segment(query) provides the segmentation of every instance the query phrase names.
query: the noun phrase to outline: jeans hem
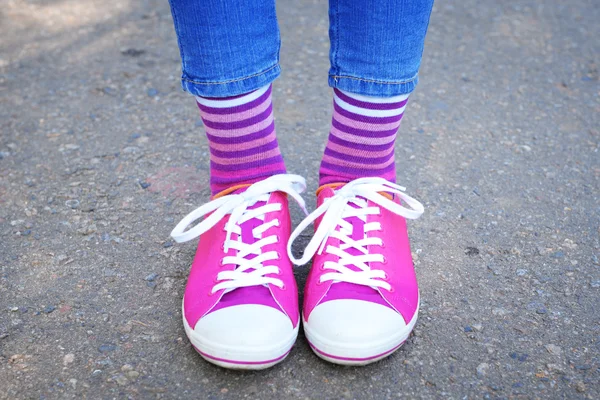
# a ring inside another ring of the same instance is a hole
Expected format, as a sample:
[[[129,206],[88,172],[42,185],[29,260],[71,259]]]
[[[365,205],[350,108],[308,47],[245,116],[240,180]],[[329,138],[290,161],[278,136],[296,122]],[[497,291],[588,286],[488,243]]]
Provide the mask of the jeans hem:
[[[335,88],[357,94],[382,97],[389,97],[406,94],[410,94],[415,88],[418,83],[418,73],[408,80],[400,81],[382,81],[371,79],[331,74],[330,73],[328,81],[330,87]]]
[[[278,63],[266,69],[253,75],[235,79],[220,81],[200,81],[191,79],[184,73],[181,79],[182,89],[192,95],[204,97],[228,97],[248,93],[267,85],[273,82],[281,74],[280,66]]]

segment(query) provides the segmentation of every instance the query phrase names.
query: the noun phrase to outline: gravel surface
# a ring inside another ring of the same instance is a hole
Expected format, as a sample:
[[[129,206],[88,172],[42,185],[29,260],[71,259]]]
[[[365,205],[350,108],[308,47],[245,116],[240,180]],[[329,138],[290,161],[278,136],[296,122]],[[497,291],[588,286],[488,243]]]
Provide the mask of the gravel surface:
[[[396,148],[399,182],[426,205],[426,215],[409,225],[421,291],[421,313],[414,334],[400,351],[385,360],[360,369],[329,365],[312,354],[302,335],[286,361],[268,371],[247,373],[224,370],[204,362],[187,343],[179,310],[187,272],[195,250],[192,244],[174,245],[167,235],[181,217],[208,199],[208,149],[194,101],[179,89],[179,55],[166,0],[5,0],[0,16],[0,399],[128,398],[236,399],[539,398],[600,399],[600,112],[599,92],[600,8],[596,0],[549,1],[439,1],[432,16],[419,85],[409,105]],[[328,132],[332,96],[327,85],[328,51],[326,1],[278,1],[283,40],[282,57],[283,75],[273,86],[279,139],[290,171],[308,177],[308,202],[313,206],[319,160]],[[303,285],[308,269],[296,270],[299,284]]]

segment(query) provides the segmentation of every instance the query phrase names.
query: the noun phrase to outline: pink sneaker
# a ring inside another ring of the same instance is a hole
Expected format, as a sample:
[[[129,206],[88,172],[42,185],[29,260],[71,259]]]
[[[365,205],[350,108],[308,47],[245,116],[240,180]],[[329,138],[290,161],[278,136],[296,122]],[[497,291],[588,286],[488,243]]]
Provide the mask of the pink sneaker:
[[[306,187],[303,177],[295,175],[276,175],[233,192],[218,194],[213,200],[190,213],[176,226],[171,235],[177,242],[184,242],[202,235],[191,269],[184,295],[182,307],[183,320],[186,333],[193,346],[207,361],[226,368],[245,369],[263,369],[282,361],[290,351],[296,339],[299,325],[298,294],[291,263],[286,254],[286,244],[292,230],[286,193],[297,201],[304,210],[304,202],[299,195]],[[187,226],[206,215],[206,219],[185,232]]]
[[[288,246],[288,254],[295,263],[301,265],[307,263],[314,256],[313,264],[306,283],[303,313],[303,321],[305,334],[312,348],[319,357],[334,363],[346,365],[363,365],[382,359],[400,347],[408,337],[417,320],[419,301],[418,288],[410,250],[405,218],[416,219],[423,213],[423,205],[402,192],[406,189],[380,178],[360,178],[344,185],[325,185],[318,190],[318,208],[306,218],[292,234]],[[307,246],[301,259],[295,260],[291,253],[291,246],[296,237],[315,220],[315,234]],[[399,204],[401,200],[413,209],[408,209]]]

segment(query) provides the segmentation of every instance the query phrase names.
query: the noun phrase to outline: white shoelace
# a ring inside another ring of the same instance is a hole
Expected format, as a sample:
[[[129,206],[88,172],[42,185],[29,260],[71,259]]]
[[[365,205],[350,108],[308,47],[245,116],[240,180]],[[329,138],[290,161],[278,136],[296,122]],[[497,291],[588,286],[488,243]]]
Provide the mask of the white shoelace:
[[[276,235],[262,237],[263,233],[273,226],[279,226],[280,222],[277,218],[265,223],[265,214],[281,210],[281,204],[266,204],[256,208],[249,209],[258,202],[267,202],[271,192],[280,191],[288,194],[297,202],[306,214],[305,203],[300,195],[306,188],[305,179],[298,175],[286,174],[279,174],[253,184],[242,193],[226,195],[213,200],[191,212],[178,223],[171,233],[171,237],[178,243],[186,242],[198,237],[210,229],[226,216],[231,214],[225,227],[226,237],[224,244],[224,251],[228,253],[229,249],[236,249],[238,253],[234,256],[224,256],[222,264],[233,264],[238,266],[234,270],[218,272],[217,283],[212,289],[213,294],[222,289],[231,290],[242,287],[271,284],[283,288],[283,283],[280,279],[264,276],[270,274],[280,274],[281,272],[277,266],[268,263],[279,258],[276,251],[262,252],[262,247],[268,245],[276,243],[278,239]],[[256,217],[263,222],[252,230],[253,237],[258,240],[252,244],[242,243],[242,233],[240,225]],[[188,226],[211,212],[212,214],[186,231]],[[237,236],[237,240],[231,240],[234,232]],[[255,255],[250,259],[245,258],[250,255]]]
[[[406,189],[381,178],[374,177],[356,179],[335,192],[334,196],[325,200],[323,204],[305,218],[291,235],[288,245],[288,256],[297,265],[304,265],[317,253],[325,252],[340,257],[338,262],[327,261],[322,268],[329,271],[320,276],[320,284],[326,281],[345,282],[391,290],[390,284],[380,279],[386,279],[385,271],[370,268],[368,263],[385,261],[383,255],[368,251],[368,245],[383,245],[381,238],[367,236],[368,232],[382,230],[378,222],[366,223],[367,215],[380,215],[380,207],[409,219],[416,219],[422,215],[424,208],[420,202],[404,193]],[[291,250],[294,240],[312,223],[321,216],[323,216],[321,223],[306,247],[300,260],[294,257]],[[353,225],[345,219],[355,217],[364,222],[364,239],[353,240]],[[410,209],[398,204],[384,196],[381,192],[397,195]],[[330,236],[340,241],[339,247],[325,244]],[[348,254],[347,249],[358,249],[359,255]],[[371,201],[375,206],[368,207],[367,200]],[[360,270],[353,270],[347,266],[352,265]]]

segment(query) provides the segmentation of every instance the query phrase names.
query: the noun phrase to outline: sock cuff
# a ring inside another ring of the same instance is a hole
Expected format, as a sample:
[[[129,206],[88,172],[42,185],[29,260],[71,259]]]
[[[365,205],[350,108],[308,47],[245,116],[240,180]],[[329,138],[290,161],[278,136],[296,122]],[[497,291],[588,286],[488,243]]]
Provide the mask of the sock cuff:
[[[269,84],[249,93],[239,96],[224,98],[210,98],[195,96],[197,103],[201,105],[206,107],[217,108],[226,108],[233,107],[245,104],[257,99],[267,92],[271,88],[271,84]]]
[[[382,98],[357,95],[337,89],[334,89],[333,95],[335,104],[342,109],[351,113],[363,116],[383,118],[386,117],[392,117],[400,115],[404,112],[408,99],[408,95],[396,96],[392,98]]]
[[[401,102],[409,98],[409,94],[405,94],[389,97],[383,97],[371,96],[353,93],[343,90],[335,88],[334,91],[338,91],[345,95],[353,98],[360,101],[372,103],[392,103]]]

